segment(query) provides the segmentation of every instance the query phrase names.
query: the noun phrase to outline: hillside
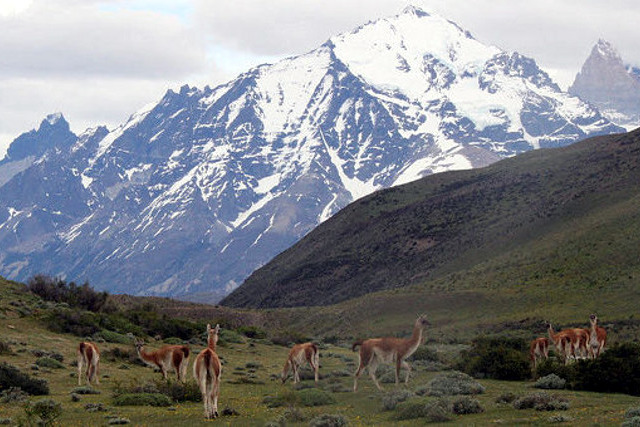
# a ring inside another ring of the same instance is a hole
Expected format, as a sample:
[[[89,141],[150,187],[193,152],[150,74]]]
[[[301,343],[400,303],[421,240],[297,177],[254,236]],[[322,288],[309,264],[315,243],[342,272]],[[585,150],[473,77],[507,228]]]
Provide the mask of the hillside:
[[[535,304],[565,302],[595,309],[613,299],[621,303],[618,314],[627,309],[624,302],[638,297],[640,230],[640,130],[625,134],[592,138],[568,147],[530,152],[481,169],[437,174],[403,186],[378,192],[352,204],[310,233],[300,242],[251,275],[242,286],[224,300],[223,305],[239,307],[276,307],[331,304],[379,290],[421,285],[410,305],[427,306],[432,294],[445,291],[453,298],[463,292],[486,292],[499,300],[487,305],[483,314],[493,316],[515,309],[506,303],[510,296],[536,295],[525,308],[535,312]],[[479,296],[475,303],[482,306]]]

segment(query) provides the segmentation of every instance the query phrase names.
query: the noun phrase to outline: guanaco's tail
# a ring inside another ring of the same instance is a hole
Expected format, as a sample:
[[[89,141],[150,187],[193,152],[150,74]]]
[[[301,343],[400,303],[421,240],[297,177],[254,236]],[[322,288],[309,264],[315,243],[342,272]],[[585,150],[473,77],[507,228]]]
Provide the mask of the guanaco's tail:
[[[361,344],[365,341],[363,340],[359,340],[355,342],[354,342],[352,346],[352,351],[354,351],[355,352],[357,347],[363,345]]]

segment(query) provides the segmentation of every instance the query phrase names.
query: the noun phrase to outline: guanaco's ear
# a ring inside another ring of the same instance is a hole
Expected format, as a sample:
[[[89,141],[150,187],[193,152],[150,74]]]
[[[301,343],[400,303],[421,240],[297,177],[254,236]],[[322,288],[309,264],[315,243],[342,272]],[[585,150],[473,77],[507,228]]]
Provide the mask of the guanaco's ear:
[[[207,333],[209,333],[211,329],[211,325],[209,324],[207,324]]]
[[[214,330],[216,334],[219,332],[220,328],[219,324],[216,324],[215,330]]]

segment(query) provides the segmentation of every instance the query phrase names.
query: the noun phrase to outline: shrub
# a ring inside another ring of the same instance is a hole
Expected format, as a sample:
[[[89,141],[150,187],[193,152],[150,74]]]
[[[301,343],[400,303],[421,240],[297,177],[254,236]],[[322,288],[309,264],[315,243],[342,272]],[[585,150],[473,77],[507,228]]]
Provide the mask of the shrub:
[[[89,386],[78,386],[80,387],[76,387],[69,393],[74,393],[80,395],[86,395],[101,394],[100,390],[95,389]]]
[[[128,424],[131,422],[128,418],[120,417],[116,417],[114,418],[110,418],[108,422],[109,425],[123,425]]]
[[[9,344],[4,341],[0,340],[0,354],[11,354],[12,352],[12,350]]]
[[[322,414],[310,420],[309,427],[342,427],[347,425],[348,423],[345,417],[341,415],[337,414]]]
[[[123,394],[114,398],[114,405],[119,406],[143,406],[166,407],[171,406],[172,403],[168,396],[160,393],[131,393],[129,394]]]
[[[627,409],[627,411],[625,413],[624,418],[627,418],[640,417],[640,407],[634,407]]]
[[[219,345],[224,346],[232,343],[241,344],[245,342],[245,339],[239,334],[235,331],[227,329],[221,329],[219,333]]]
[[[640,427],[640,417],[636,416],[631,418],[625,419],[621,425],[621,427]]]
[[[276,345],[287,346],[287,347],[294,343],[300,343],[310,341],[310,337],[307,336],[299,332],[291,330],[285,330],[277,332],[278,334],[271,337],[271,342]]]
[[[521,397],[514,401],[513,405],[515,409],[530,409],[532,408],[540,411],[565,410],[569,409],[569,403],[567,399],[563,397],[549,394],[545,392],[538,392],[536,393],[532,393],[525,396]]]
[[[84,409],[88,412],[103,412],[107,410],[103,405],[102,403],[88,403],[84,405]]]
[[[0,393],[0,403],[21,403],[27,400],[30,394],[24,392],[23,390],[18,387],[11,387],[4,390]]]
[[[88,283],[79,286],[72,282],[68,284],[63,280],[59,278],[54,278],[44,275],[36,275],[28,280],[27,285],[27,289],[41,298],[46,301],[51,301],[59,303],[66,303],[72,307],[76,307],[95,312],[97,312],[106,304],[108,297],[108,293],[95,291]]]
[[[55,360],[59,362],[63,362],[65,357],[61,354],[55,351],[47,351],[40,349],[33,349],[32,351],[31,349],[31,354],[35,356],[37,358],[47,357]]]
[[[13,422],[12,418],[0,418],[0,425],[11,425]]]
[[[304,406],[319,406],[328,405],[336,403],[335,398],[330,394],[323,390],[317,389],[305,389],[298,392],[300,403]]]
[[[419,361],[417,360],[426,361],[438,361],[438,357],[436,351],[425,346],[421,346],[417,348],[417,349],[409,359],[411,361]]]
[[[555,374],[549,374],[549,375],[539,378],[534,385],[535,388],[546,389],[564,389],[566,385],[566,381]]]
[[[241,334],[249,338],[256,339],[263,339],[267,336],[266,332],[262,329],[256,326],[242,326],[238,328],[237,327],[236,331]]]
[[[51,399],[42,399],[35,402],[27,402],[25,408],[25,412],[29,421],[28,424],[32,424],[32,421],[36,421],[37,424],[43,426],[50,426],[54,424],[56,419],[59,418],[62,413],[62,405],[59,403]]]
[[[47,381],[43,379],[37,379],[21,372],[15,367],[4,362],[0,363],[0,391],[13,387],[18,387],[23,390],[23,391],[32,395],[45,395],[49,394],[49,389]]]
[[[498,396],[495,400],[496,403],[510,403],[514,402],[517,398],[518,396],[515,394],[511,392],[505,392]]]
[[[136,351],[133,347],[129,348],[114,347],[114,348],[103,351],[101,355],[101,359],[112,362],[123,361],[128,363],[142,365],[146,365],[140,359]]]
[[[35,363],[37,366],[42,367],[54,369],[63,369],[66,367],[62,363],[56,360],[49,357],[41,357],[36,360]]]
[[[559,414],[560,415],[554,415],[548,418],[548,422],[551,423],[557,423],[572,422],[573,418],[568,416]]]
[[[299,394],[292,391],[286,391],[286,392],[278,394],[274,396],[266,396],[263,400],[267,407],[272,408],[287,406],[291,407],[296,405],[300,403],[300,398]]]
[[[445,400],[439,399],[440,400],[425,402],[405,402],[399,405],[396,416],[396,420],[406,420],[420,418],[424,418],[430,422],[445,422],[450,420],[450,412],[449,404]]]
[[[305,421],[307,417],[300,409],[293,407],[289,407],[281,415],[278,420],[281,425],[287,425],[287,423],[299,423]]]
[[[461,372],[453,371],[435,376],[427,385],[428,389],[427,394],[433,396],[479,394],[484,393],[485,388],[471,377],[468,375]]]
[[[155,385],[158,392],[168,396],[173,402],[198,402],[202,401],[202,395],[200,390],[195,381],[188,381],[184,383],[170,379],[166,381],[156,380]]]
[[[107,342],[121,344],[131,344],[133,340],[129,336],[105,329],[102,329],[101,331],[94,335],[94,339],[102,338]]]
[[[484,412],[484,408],[483,408],[478,400],[474,399],[465,396],[457,399],[452,402],[452,412],[459,415],[480,413]]]
[[[401,390],[397,390],[386,392],[382,397],[382,405],[385,410],[391,410],[395,409],[399,402],[403,402],[413,396],[413,393],[407,390],[399,389]]]
[[[576,388],[583,390],[601,392],[622,393],[640,396],[640,345],[635,343],[623,343],[611,347],[595,360],[580,361],[575,368],[577,372]]]
[[[502,338],[478,338],[472,342],[471,348],[462,352],[460,361],[457,367],[460,370],[476,377],[484,377],[502,380],[522,380],[527,379],[530,375],[530,368],[527,353],[527,348],[526,341],[522,339]]]

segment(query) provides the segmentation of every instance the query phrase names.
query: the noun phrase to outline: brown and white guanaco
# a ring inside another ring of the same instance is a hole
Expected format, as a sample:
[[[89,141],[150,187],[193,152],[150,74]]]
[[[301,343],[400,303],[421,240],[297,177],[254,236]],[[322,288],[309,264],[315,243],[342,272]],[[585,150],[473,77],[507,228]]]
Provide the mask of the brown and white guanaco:
[[[389,337],[356,341],[351,348],[354,352],[359,345],[359,366],[355,374],[353,391],[356,392],[358,385],[358,379],[363,370],[367,368],[371,378],[378,389],[383,390],[375,375],[376,369],[380,363],[395,363],[395,378],[396,386],[399,382],[399,376],[400,368],[403,367],[407,370],[405,383],[408,383],[411,367],[405,360],[415,352],[422,342],[423,329],[430,324],[425,315],[421,315],[415,322],[411,338],[404,339]]]
[[[282,372],[281,378],[284,385],[291,369],[293,373],[294,384],[300,382],[298,369],[308,362],[314,372],[315,383],[318,383],[319,358],[319,351],[318,346],[314,343],[308,342],[306,343],[294,345],[290,351]]]
[[[218,400],[220,392],[221,373],[222,367],[218,356],[216,352],[216,347],[218,340],[219,325],[212,329],[210,324],[207,325],[208,346],[197,355],[193,367],[193,374],[195,379],[198,384],[202,394],[204,405],[205,418],[209,419],[218,417]]]
[[[186,371],[190,354],[190,350],[188,346],[184,345],[166,345],[157,350],[148,352],[144,350],[144,342],[141,340],[136,340],[134,343],[139,357],[142,361],[151,366],[159,368],[162,374],[164,379],[167,379],[167,372],[171,370],[175,370],[179,382],[185,380]]]
[[[96,344],[89,342],[82,342],[78,344],[77,353],[78,381],[78,385],[81,385],[82,375],[85,374],[87,383],[90,386],[92,382],[98,385],[100,384],[99,379],[99,365],[100,353]]]

